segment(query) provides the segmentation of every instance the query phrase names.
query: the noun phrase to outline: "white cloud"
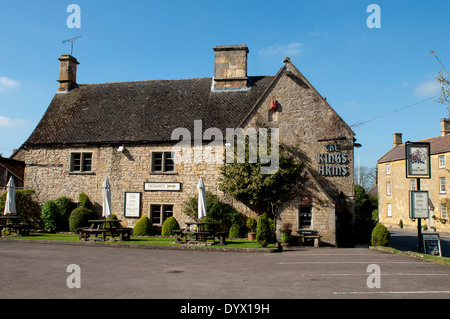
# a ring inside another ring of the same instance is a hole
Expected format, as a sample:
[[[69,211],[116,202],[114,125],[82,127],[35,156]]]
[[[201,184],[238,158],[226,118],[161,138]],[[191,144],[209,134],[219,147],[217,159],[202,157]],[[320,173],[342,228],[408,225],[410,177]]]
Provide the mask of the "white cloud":
[[[4,92],[11,89],[19,86],[20,84],[20,82],[13,80],[3,76],[1,76],[0,79],[0,92]]]
[[[435,80],[430,80],[432,81],[427,81],[422,83],[419,85],[414,89],[414,93],[416,96],[423,97],[429,97],[435,95],[437,95],[441,90],[441,85]]]
[[[1,116],[0,117],[0,128],[19,128],[26,127],[28,123],[28,120],[18,119],[12,119],[7,117]]]
[[[295,56],[301,53],[302,52],[301,48],[302,48],[304,44],[299,42],[291,42],[291,43],[284,45],[280,44],[276,44],[272,46],[265,48],[260,49],[258,53],[261,56],[272,56],[279,55],[288,56],[290,57]]]

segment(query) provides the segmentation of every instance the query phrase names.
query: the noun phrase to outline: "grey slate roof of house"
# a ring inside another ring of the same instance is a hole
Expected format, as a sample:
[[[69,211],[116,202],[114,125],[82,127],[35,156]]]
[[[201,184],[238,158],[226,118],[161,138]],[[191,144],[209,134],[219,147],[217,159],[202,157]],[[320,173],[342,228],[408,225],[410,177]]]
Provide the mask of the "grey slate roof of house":
[[[426,139],[418,141],[416,142],[430,142],[430,154],[432,155],[446,152],[450,152],[450,134],[445,136],[439,136]],[[378,161],[379,164],[384,163],[405,159],[405,143],[392,149],[382,157]]]
[[[270,75],[261,77],[249,77],[249,90],[217,92],[211,91],[212,78],[203,78],[172,80],[158,80],[81,85],[68,93],[55,95],[42,119],[23,146],[44,145],[123,143],[139,143],[170,142],[173,129],[180,127],[186,128],[193,133],[194,120],[203,120],[203,130],[214,127],[224,132],[226,128],[237,128],[250,112],[259,99],[269,87],[275,77]]]

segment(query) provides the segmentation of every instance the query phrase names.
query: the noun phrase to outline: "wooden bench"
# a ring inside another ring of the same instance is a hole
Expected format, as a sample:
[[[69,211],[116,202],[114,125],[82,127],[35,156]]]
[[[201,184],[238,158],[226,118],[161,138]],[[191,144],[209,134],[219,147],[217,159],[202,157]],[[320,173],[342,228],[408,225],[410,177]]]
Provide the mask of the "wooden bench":
[[[114,233],[118,233],[121,241],[129,241],[131,237],[131,234],[133,230],[132,228],[118,228],[113,230],[112,236],[114,239]]]
[[[106,229],[100,229],[88,228],[84,227],[86,228],[78,228],[79,239],[81,240],[83,237],[84,235],[84,239],[86,242],[88,237],[89,238],[91,234],[95,234],[96,239],[100,233],[101,235],[102,233],[103,241],[106,241],[106,233],[109,231]]]
[[[11,235],[12,230],[13,231],[15,232],[17,236],[28,236],[30,233],[30,225],[26,223],[22,223],[20,224],[16,224],[0,225],[0,235],[1,237],[1,232],[4,228],[6,233],[6,230],[8,230],[8,235]]]
[[[219,239],[220,243],[220,245],[225,245],[226,243],[226,239],[228,236],[228,231],[217,231],[219,232],[215,232],[215,237],[217,237]]]
[[[322,237],[317,231],[313,230],[304,230],[300,229],[296,232],[300,235],[300,245],[304,245],[307,240],[314,240],[314,247],[320,247],[321,237]]]

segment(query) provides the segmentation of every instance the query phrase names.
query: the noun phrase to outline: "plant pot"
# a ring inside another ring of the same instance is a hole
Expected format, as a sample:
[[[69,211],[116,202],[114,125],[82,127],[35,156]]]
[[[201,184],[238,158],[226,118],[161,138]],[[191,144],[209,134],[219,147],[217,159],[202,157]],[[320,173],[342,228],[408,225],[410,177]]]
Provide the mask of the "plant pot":
[[[256,236],[256,233],[248,233],[248,240],[250,241],[255,240]]]
[[[291,235],[291,231],[284,232],[282,231],[280,232],[281,242],[284,243],[288,243],[290,240]]]

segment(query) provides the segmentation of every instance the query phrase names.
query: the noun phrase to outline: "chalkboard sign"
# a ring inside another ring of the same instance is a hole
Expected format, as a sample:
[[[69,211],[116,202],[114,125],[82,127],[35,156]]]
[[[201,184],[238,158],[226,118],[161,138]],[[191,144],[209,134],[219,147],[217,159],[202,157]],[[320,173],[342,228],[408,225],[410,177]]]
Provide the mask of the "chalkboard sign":
[[[424,246],[424,252],[427,254],[435,256],[442,256],[441,252],[440,239],[439,234],[422,234]]]

